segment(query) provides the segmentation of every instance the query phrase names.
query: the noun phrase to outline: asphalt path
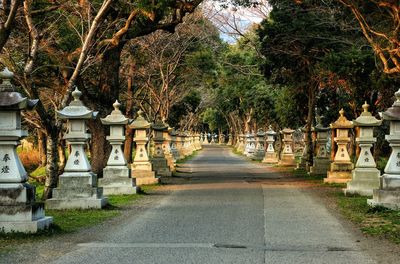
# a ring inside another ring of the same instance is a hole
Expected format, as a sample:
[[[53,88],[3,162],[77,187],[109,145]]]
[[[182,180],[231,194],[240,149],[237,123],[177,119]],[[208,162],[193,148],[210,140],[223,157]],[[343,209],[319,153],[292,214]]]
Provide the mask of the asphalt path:
[[[250,162],[243,158],[232,154],[229,148],[217,146],[206,146],[194,159],[179,168],[181,177],[185,179],[185,184],[167,186],[169,191],[156,206],[144,211],[141,215],[127,219],[122,223],[109,227],[94,239],[83,239],[72,250],[52,262],[57,264],[76,263],[92,264],[96,263],[185,264],[211,264],[234,263],[242,264],[275,263],[363,263],[374,263],[367,253],[358,248],[356,240],[326,208],[320,201],[303,189],[295,186],[268,184],[282,178],[279,174],[261,165]]]

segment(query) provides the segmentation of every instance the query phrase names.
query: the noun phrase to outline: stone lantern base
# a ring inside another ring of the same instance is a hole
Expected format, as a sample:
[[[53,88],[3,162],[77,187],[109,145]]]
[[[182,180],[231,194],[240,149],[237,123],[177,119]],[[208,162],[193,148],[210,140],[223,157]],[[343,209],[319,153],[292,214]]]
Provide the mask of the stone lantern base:
[[[281,166],[296,166],[296,164],[294,154],[282,154],[281,159],[280,161],[279,159],[278,165]]]
[[[324,183],[346,183],[350,181],[351,179],[351,172],[353,168],[353,164],[351,163],[341,163],[333,162],[332,164],[331,162],[331,167],[330,171],[327,172],[327,178],[324,178]]]
[[[38,232],[40,230],[47,229],[53,221],[53,217],[45,216],[44,211],[44,203],[35,203],[35,187],[25,183],[12,183],[8,184],[2,183],[0,186],[0,232],[10,233],[11,232],[34,233]]]
[[[367,202],[369,205],[374,207],[379,206],[385,207],[394,210],[400,210],[400,189],[387,190],[383,189],[374,189],[373,192],[373,199],[368,199]]]
[[[265,155],[265,151],[263,150],[256,150],[252,156],[251,158],[254,160],[261,161],[263,160]]]
[[[329,170],[331,162],[329,158],[328,157],[322,158],[324,157],[314,157],[313,162],[313,166],[310,167],[310,171],[309,174],[312,175],[327,175],[328,170]]]
[[[381,185],[379,189],[373,189],[373,199],[367,200],[368,204],[372,206],[382,206],[391,209],[396,210],[400,210],[400,175],[391,175],[385,174],[380,177],[380,185]]]
[[[157,176],[168,177],[172,176],[172,172],[170,171],[168,163],[166,159],[162,157],[155,157],[151,159],[151,161],[153,170],[156,172]]]
[[[46,209],[53,209],[57,210],[66,209],[78,209],[103,208],[108,202],[107,198],[103,197],[103,188],[97,188],[97,175],[90,172],[83,173],[83,172],[76,173],[72,172],[64,172],[64,174],[60,175],[58,188],[53,190],[53,198],[46,201]]]
[[[347,187],[344,191],[345,195],[350,194],[357,194],[365,196],[372,196],[374,189],[378,189],[380,185],[379,181],[380,173],[379,169],[373,168],[357,168],[352,171],[352,180],[347,183]]]
[[[132,169],[131,174],[133,179],[134,178],[137,186],[153,184],[155,184],[159,183],[159,179],[157,177],[156,179],[156,174],[152,169],[152,164],[149,162],[134,162],[132,165]]]
[[[308,166],[307,167],[306,157],[301,156],[300,159],[301,160],[297,163],[296,168],[296,170],[307,170]]]
[[[167,167],[168,165],[169,169],[171,172],[175,170],[175,164],[174,159],[172,154],[167,154],[165,158],[166,158],[167,162]]]
[[[99,179],[99,186],[103,188],[103,193],[106,195],[132,194],[137,194],[137,189],[135,179],[130,178],[130,172],[129,168],[123,166],[119,167],[107,166],[103,171],[103,178]]]
[[[261,161],[264,163],[276,164],[278,163],[278,159],[276,153],[268,153],[268,151],[265,155],[264,159]]]

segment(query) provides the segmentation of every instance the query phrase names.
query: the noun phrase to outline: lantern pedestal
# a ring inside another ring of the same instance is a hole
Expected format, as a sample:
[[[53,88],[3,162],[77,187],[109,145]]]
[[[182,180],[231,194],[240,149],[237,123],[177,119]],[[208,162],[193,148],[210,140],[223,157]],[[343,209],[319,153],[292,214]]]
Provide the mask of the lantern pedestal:
[[[25,183],[0,183],[0,229],[6,233],[12,232],[35,233],[41,230],[48,228],[53,221],[52,217],[45,216],[44,204],[35,202],[35,187]]]
[[[357,194],[365,196],[371,196],[373,193],[373,189],[379,188],[379,182],[380,172],[378,169],[370,168],[355,168],[352,173],[352,180],[347,183],[347,187],[344,191],[345,195],[352,194]]]
[[[103,178],[99,179],[99,184],[103,189],[104,195],[114,194],[112,195],[121,194],[137,194],[137,189],[135,179],[130,178],[130,172],[129,168],[125,167],[117,168],[119,167],[107,167],[103,169]]]
[[[330,164],[331,163],[329,158],[327,157],[314,157],[313,162],[313,166],[310,167],[310,175],[327,175],[327,171],[329,170]]]
[[[97,175],[91,172],[64,172],[59,179],[59,187],[53,190],[53,198],[46,201],[46,209],[53,209],[57,210],[64,209],[79,209],[102,208],[107,204],[107,199],[103,197],[103,189],[97,187]]]

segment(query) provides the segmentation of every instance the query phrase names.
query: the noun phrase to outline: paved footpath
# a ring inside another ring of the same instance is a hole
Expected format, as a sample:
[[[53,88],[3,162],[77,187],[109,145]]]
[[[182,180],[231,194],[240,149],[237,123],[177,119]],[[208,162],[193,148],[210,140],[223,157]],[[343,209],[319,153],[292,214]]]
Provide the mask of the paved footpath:
[[[254,264],[263,263],[374,263],[367,254],[358,248],[355,240],[326,208],[311,195],[300,188],[266,184],[263,180],[277,178],[277,174],[269,171],[263,166],[249,162],[242,158],[231,154],[230,149],[216,146],[208,146],[201,153],[182,169],[191,172],[183,174],[187,179],[187,184],[171,186],[172,193],[163,198],[159,205],[146,211],[141,215],[118,226],[110,226],[109,230],[94,241],[88,241],[78,244],[77,248],[57,259],[52,263],[120,263],[144,263],[153,264],[157,263],[180,264],[193,263],[197,264],[248,263]]]

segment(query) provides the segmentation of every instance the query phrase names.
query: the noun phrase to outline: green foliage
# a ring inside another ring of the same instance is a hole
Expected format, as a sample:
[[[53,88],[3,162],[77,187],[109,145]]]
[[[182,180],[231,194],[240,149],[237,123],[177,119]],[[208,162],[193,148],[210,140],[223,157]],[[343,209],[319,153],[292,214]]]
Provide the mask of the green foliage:
[[[213,108],[207,108],[202,114],[202,122],[207,124],[210,130],[211,131],[215,132],[220,126],[223,121],[223,117],[222,117],[220,112]]]

